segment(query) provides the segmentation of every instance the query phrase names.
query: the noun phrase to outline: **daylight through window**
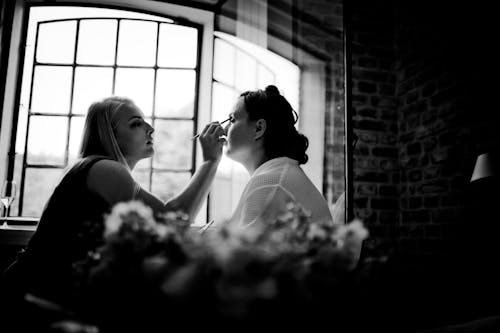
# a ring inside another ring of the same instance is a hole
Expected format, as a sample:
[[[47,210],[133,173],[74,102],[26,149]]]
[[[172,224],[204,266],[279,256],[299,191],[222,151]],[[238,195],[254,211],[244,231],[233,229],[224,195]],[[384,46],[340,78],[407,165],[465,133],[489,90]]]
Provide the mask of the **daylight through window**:
[[[125,11],[94,8],[60,7],[32,7],[30,15],[16,146],[15,179],[21,184],[19,198],[12,210],[12,215],[39,216],[47,199],[67,166],[73,163],[78,156],[85,115],[91,103],[109,95],[125,96],[132,99],[144,113],[147,121],[155,128],[155,141],[163,143],[156,146],[155,158],[141,161],[134,170],[134,176],[142,186],[166,201],[186,185],[195,167],[195,147],[191,139],[196,129],[196,108],[198,68],[198,28],[179,25],[169,19]]]

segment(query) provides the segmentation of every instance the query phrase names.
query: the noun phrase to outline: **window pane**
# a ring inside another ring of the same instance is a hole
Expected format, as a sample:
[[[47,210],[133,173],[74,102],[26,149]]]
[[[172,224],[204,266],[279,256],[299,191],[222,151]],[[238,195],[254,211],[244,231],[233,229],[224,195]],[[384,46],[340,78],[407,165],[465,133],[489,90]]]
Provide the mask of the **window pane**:
[[[64,161],[67,136],[67,129],[68,117],[40,116],[33,116],[30,118],[28,142],[28,149],[27,162],[33,164],[50,164],[63,165]]]
[[[115,95],[127,97],[133,100],[146,116],[151,116],[152,112],[153,87],[154,85],[154,69],[138,69],[120,68],[116,70]]]
[[[193,121],[176,121],[156,120],[154,125],[155,129],[154,135],[155,147],[156,152],[154,158],[154,168],[163,169],[191,169],[192,146],[194,141],[191,139],[193,135]]]
[[[157,172],[153,174],[152,188],[152,192],[162,200],[165,201],[180,193],[181,190],[186,186],[189,181],[191,174],[187,172],[185,173],[158,172]]]
[[[229,219],[236,208],[242,193],[250,177],[247,170],[241,164],[229,159],[225,154],[222,158],[218,168],[216,177],[215,177],[210,196],[210,210],[211,218],[215,219],[216,223],[220,223]]]
[[[155,115],[158,116],[185,117],[192,117],[194,111],[195,91],[196,75],[195,71],[187,70],[158,70],[157,77]]]
[[[90,105],[94,102],[106,97],[111,96],[113,83],[113,68],[77,67],[75,70],[75,89],[73,92],[73,108],[72,112],[75,114],[86,114]]]
[[[24,187],[23,208],[23,216],[40,216],[45,205],[53,191],[63,175],[63,169],[49,169],[27,168]]]
[[[148,169],[140,168],[137,164],[132,173],[132,175],[135,181],[143,188],[148,191],[150,191],[149,182],[150,168],[149,170],[150,160],[148,159],[144,160],[142,160],[138,163],[144,163],[142,162],[147,161],[148,165],[147,163]]]
[[[238,96],[237,92],[232,89],[225,86],[214,81],[213,86],[212,109],[212,121],[221,121],[225,120],[232,111],[234,105],[236,104]]]
[[[196,67],[197,55],[197,30],[198,29],[171,24],[161,24],[160,27],[159,43],[158,58],[158,65],[166,67],[185,67],[192,68]]]
[[[232,185],[230,178],[226,178],[216,177],[213,182],[212,187],[209,198],[211,210],[210,211],[210,215],[216,222],[218,224],[227,220],[231,217],[233,209],[232,200],[233,202],[233,194],[231,190]]]
[[[68,64],[73,63],[76,29],[76,21],[63,21],[65,22],[43,23],[39,25],[39,33],[37,42],[36,57],[37,61],[40,62],[59,63]]]
[[[257,88],[262,89],[269,85],[273,84],[274,86],[275,82],[275,77],[274,73],[273,73],[265,67],[259,64],[258,69],[258,83]]]
[[[134,171],[138,170],[143,171],[145,170],[149,172],[152,166],[152,159],[150,158],[144,158],[146,159],[142,159],[138,162],[137,163],[134,169]],[[145,120],[150,124],[151,124],[151,119],[146,118]]]
[[[40,66],[36,66],[35,71],[32,96],[31,109],[32,112],[54,113],[63,113],[67,114],[69,110],[70,95],[71,89],[72,71],[72,67]]]
[[[70,130],[69,153],[69,159],[68,164],[74,163],[77,158],[79,154],[82,136],[85,119],[84,117],[72,117],[70,121]]]
[[[157,24],[156,23],[140,21],[122,20],[120,24],[117,65],[144,66],[155,66],[156,48]]]
[[[80,64],[113,65],[115,59],[117,20],[81,20],[79,30],[77,61]]]
[[[236,88],[241,91],[252,90],[257,89],[256,82],[256,78],[257,62],[251,57],[247,54],[241,51],[237,51],[236,56],[236,70],[237,74],[235,77],[236,82],[235,83]]]
[[[73,97],[73,106],[72,113],[77,114],[86,114],[90,105],[94,102],[112,94],[113,68],[79,67],[75,68],[75,77]]]
[[[233,46],[219,39],[215,39],[214,62],[214,74],[213,72],[214,79],[229,85],[234,85],[235,67],[235,50]]]

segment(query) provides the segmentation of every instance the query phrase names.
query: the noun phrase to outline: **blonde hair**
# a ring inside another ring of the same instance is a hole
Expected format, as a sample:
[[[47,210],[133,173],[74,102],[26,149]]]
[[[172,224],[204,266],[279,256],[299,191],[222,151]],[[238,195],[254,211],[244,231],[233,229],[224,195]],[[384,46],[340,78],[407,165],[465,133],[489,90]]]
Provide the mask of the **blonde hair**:
[[[126,105],[135,105],[133,101],[124,97],[113,96],[93,103],[89,108],[84,127],[80,152],[80,157],[82,158],[93,155],[100,155],[109,157],[127,166],[128,165],[122,153],[115,136],[114,131],[117,125],[116,115],[121,108]]]

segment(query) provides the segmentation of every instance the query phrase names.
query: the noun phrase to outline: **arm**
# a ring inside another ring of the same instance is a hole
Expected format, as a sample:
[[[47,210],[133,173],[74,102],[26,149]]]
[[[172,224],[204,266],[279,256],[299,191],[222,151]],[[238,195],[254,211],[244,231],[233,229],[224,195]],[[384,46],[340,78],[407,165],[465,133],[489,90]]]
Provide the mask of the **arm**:
[[[166,210],[181,210],[188,214],[191,218],[195,217],[201,207],[201,204],[208,194],[222,156],[222,152],[223,140],[219,139],[225,132],[221,125],[217,121],[207,125],[199,136],[200,143],[202,147],[204,161],[195,173],[186,187],[182,190],[180,194],[168,201],[165,206]]]
[[[112,206],[119,202],[128,201],[136,199],[141,201],[152,208],[156,213],[181,209],[185,211],[189,211],[184,207],[189,207],[189,202],[194,208],[198,202],[198,209],[204,197],[204,193],[208,192],[209,187],[215,173],[216,168],[216,164],[209,162],[205,162],[198,170],[192,178],[189,184],[183,192],[165,204],[164,202],[148,191],[141,187],[135,182],[127,168],[118,162],[110,160],[103,160],[98,162],[90,169],[87,181],[87,185],[90,191],[97,194]],[[200,188],[199,192],[195,189]]]
[[[192,218],[194,218],[200,209],[203,201],[208,194],[213,180],[214,179],[219,161],[204,161],[200,167],[198,168],[186,187],[179,194],[168,201],[165,205],[165,210],[170,211],[182,210]]]
[[[188,214],[190,217],[194,217],[199,210],[204,199],[208,193],[222,155],[222,141],[218,138],[225,133],[220,124],[216,122],[206,126],[200,136],[200,142],[202,146],[204,161],[195,173],[186,187],[181,193],[165,203],[151,193],[141,187],[135,182],[127,168],[116,161],[108,160],[103,160],[98,162],[90,169],[87,181],[87,185],[90,190],[103,198],[112,206],[121,201],[127,201],[135,199],[142,201],[156,212],[162,212],[176,210],[181,210]]]

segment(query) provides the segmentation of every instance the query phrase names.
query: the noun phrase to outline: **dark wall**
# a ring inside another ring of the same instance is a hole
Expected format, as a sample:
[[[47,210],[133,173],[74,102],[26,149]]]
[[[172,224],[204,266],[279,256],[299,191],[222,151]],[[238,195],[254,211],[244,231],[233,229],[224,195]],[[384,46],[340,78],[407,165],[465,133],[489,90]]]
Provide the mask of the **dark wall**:
[[[493,47],[492,11],[487,8],[446,2],[415,1],[402,3],[389,1],[354,1],[352,5],[351,29],[353,44],[352,64],[353,76],[353,102],[352,111],[354,130],[361,138],[354,155],[355,215],[365,219],[372,232],[372,245],[381,243],[399,253],[421,256],[450,255],[457,249],[453,246],[462,241],[464,209],[468,200],[467,193],[476,155],[490,148],[496,139],[498,124],[494,116],[494,79],[495,65]]]
[[[476,154],[476,149],[472,131],[477,121],[473,113],[467,111],[467,106],[475,98],[468,88],[472,84],[475,62],[479,59],[474,59],[475,50],[470,47],[476,37],[471,33],[476,27],[470,25],[474,22],[473,11],[467,13],[468,8],[456,4],[452,6],[424,4],[396,7],[396,35],[395,42],[397,58],[395,69],[398,76],[397,93],[398,125],[398,144],[400,169],[400,221],[405,230],[413,232],[401,234],[401,243],[410,242],[413,250],[423,253],[444,253],[453,247],[453,243],[457,238],[463,212],[466,189],[472,172]]]
[[[359,139],[353,154],[354,206],[354,215],[364,220],[369,228],[371,236],[366,245],[394,249],[398,238],[402,232],[399,217],[400,172],[398,153],[398,118],[396,88],[397,84],[397,74],[395,70],[394,9],[389,1],[356,1],[348,4],[348,31],[352,45],[352,106],[350,110],[353,128]]]
[[[349,32],[352,36],[352,112],[353,126],[360,139],[354,154],[354,214],[364,219],[370,231],[370,239],[366,242],[365,253],[379,249],[397,259],[392,276],[388,275],[387,281],[393,294],[383,296],[387,305],[418,327],[436,326],[498,314],[498,309],[485,306],[499,297],[498,278],[492,268],[500,253],[498,238],[500,221],[493,209],[499,196],[496,190],[485,192],[473,187],[470,181],[476,156],[487,151],[498,150],[499,127],[496,102],[497,97],[498,55],[494,46],[496,40],[495,11],[483,4],[442,1],[357,1],[349,2],[351,11]]]

